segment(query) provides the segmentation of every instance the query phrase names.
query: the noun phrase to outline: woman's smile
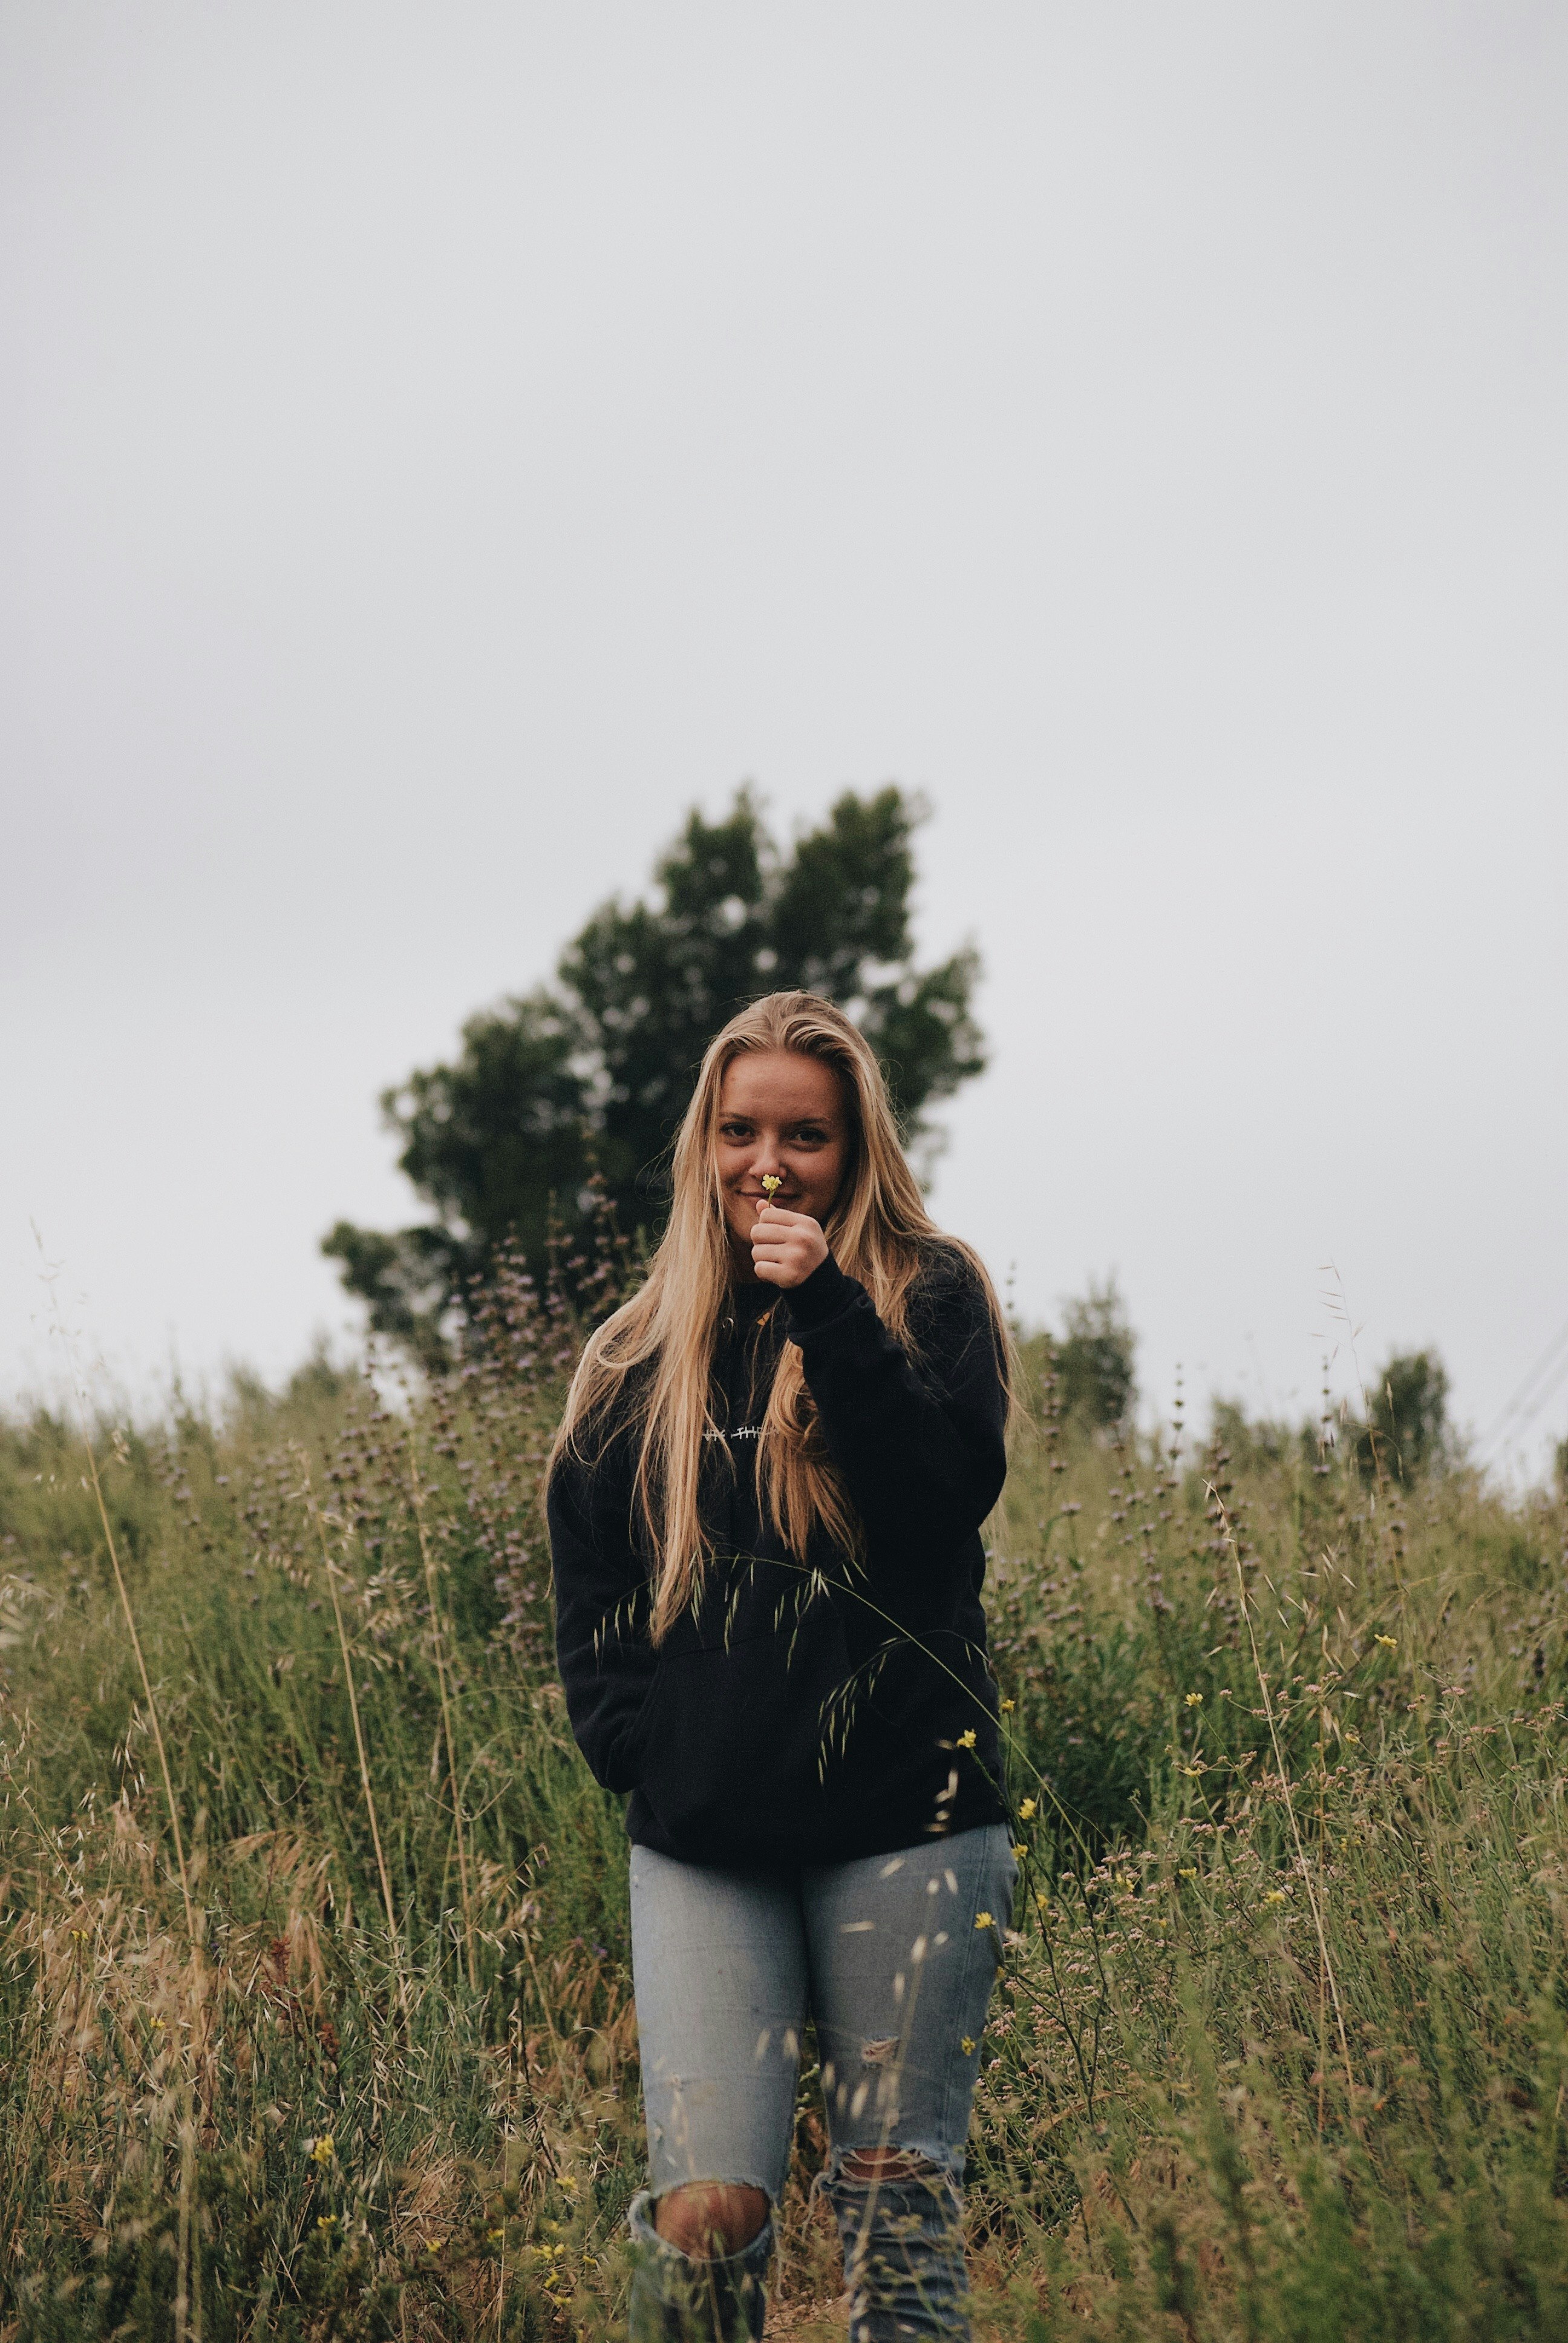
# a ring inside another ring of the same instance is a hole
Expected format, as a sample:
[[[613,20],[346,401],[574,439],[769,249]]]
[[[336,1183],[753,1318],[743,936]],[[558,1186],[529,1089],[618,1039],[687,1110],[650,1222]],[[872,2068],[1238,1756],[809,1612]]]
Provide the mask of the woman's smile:
[[[849,1161],[849,1120],[840,1076],[825,1062],[789,1050],[743,1051],[733,1060],[723,1076],[715,1142],[717,1171],[735,1264],[743,1276],[753,1274],[752,1248],[759,1216],[768,1205],[824,1224],[837,1202]]]

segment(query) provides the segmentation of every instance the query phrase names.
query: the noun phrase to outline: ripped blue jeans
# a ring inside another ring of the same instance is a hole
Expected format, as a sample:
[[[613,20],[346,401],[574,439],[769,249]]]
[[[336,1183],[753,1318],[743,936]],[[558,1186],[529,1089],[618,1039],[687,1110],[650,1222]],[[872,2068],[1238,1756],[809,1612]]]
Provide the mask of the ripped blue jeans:
[[[1008,1829],[998,1824],[890,1854],[817,1868],[725,1870],[678,1863],[638,1845],[630,1852],[633,1954],[651,2187],[633,2204],[632,2229],[641,2255],[633,2301],[632,2335],[759,2336],[772,2221],[741,2255],[701,2273],[710,2312],[695,2324],[659,2315],[699,2273],[653,2232],[652,2200],[683,2184],[710,2180],[752,2187],[777,2206],[789,2170],[802,2028],[814,2020],[831,2151],[821,2182],[843,2239],[853,2343],[969,2335],[960,2185],[983,2027],[1016,1874]],[[721,2268],[734,2279],[729,2310],[714,2288]],[[879,2173],[868,2169],[866,2152],[881,2150]]]

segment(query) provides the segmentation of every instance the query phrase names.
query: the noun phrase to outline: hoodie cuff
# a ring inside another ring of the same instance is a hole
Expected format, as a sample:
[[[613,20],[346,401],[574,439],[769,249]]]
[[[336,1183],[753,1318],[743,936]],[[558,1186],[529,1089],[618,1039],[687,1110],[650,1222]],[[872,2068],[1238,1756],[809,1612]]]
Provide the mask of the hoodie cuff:
[[[849,1310],[862,1289],[840,1270],[830,1255],[798,1286],[785,1291],[784,1299],[790,1330],[799,1333],[814,1331]]]

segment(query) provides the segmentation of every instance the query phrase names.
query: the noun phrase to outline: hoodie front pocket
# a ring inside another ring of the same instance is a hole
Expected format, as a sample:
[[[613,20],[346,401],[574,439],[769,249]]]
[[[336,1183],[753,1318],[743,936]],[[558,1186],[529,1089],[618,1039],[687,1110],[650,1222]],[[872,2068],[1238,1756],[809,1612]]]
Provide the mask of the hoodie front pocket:
[[[820,1760],[824,1694],[842,1667],[841,1646],[790,1655],[789,1638],[769,1635],[729,1652],[700,1651],[661,1660],[654,1711],[641,1751],[640,1779],[643,1795],[672,1837],[700,1843],[728,1839],[759,1827],[802,1827],[822,1797]]]

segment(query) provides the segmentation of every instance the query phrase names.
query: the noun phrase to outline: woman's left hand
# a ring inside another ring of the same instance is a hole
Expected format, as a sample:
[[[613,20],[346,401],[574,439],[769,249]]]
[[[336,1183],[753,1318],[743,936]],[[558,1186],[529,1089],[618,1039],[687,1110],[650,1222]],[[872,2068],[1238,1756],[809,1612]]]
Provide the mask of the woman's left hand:
[[[751,1235],[753,1263],[758,1279],[786,1289],[800,1285],[828,1257],[828,1245],[820,1225],[808,1215],[789,1212],[769,1202],[762,1202]]]

